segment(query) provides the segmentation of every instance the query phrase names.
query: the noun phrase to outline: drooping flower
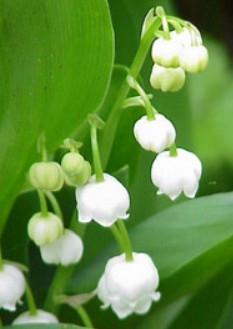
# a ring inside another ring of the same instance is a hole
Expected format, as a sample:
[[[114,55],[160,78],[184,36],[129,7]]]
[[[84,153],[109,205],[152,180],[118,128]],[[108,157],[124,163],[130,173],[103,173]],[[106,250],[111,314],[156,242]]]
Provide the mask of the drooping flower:
[[[167,40],[163,38],[158,38],[153,42],[151,55],[153,60],[155,64],[166,67],[178,67],[179,65],[179,57],[182,47],[181,43],[176,41],[176,40],[169,39]]]
[[[16,304],[19,303],[22,296],[25,290],[25,281],[24,277],[22,273],[19,269],[12,265],[8,264],[4,264],[2,270],[0,270],[0,309],[2,308],[6,310],[13,311],[17,310],[16,309]]]
[[[28,226],[28,233],[29,237],[33,240],[36,245],[41,246],[52,242],[56,240],[62,235],[63,231],[63,224],[60,218],[56,215],[52,213],[48,212],[49,213],[45,216],[44,217],[42,213],[37,213],[32,216],[29,221]]]
[[[190,73],[197,73],[203,71],[206,67],[208,63],[209,58],[207,49],[203,46],[192,46],[184,48],[184,49],[180,55],[180,64],[182,68],[186,71]]]
[[[191,198],[195,197],[199,184],[199,180],[201,176],[202,168],[201,162],[197,156],[193,153],[180,148],[177,148],[177,156],[171,156],[169,151],[165,151],[159,154],[154,161],[152,165],[151,174],[152,181],[157,188],[158,186],[158,190],[157,194],[164,194],[170,197],[171,201],[175,199],[183,192],[187,197]]]
[[[98,283],[97,292],[99,298],[103,303],[102,309],[104,309],[110,306],[119,318],[122,319],[133,313],[140,314],[144,314],[149,311],[150,308],[153,301],[158,301],[160,298],[160,293],[156,292],[159,282],[159,277],[158,272],[152,260],[147,254],[141,253],[133,253],[133,261],[126,261],[124,254],[112,258],[107,262],[104,273]]]
[[[63,235],[53,242],[48,244],[46,244],[40,247],[41,256],[44,262],[48,264],[60,264],[65,266],[79,262],[83,254],[83,243],[80,237],[72,231],[66,228]]]
[[[104,180],[98,183],[95,179],[95,175],[91,176],[89,182],[85,185],[76,189],[77,208],[79,216],[79,221],[85,223],[94,220],[101,225],[107,227],[111,226],[118,218],[124,219],[128,218],[127,210],[128,210],[130,204],[130,200],[129,195],[126,189],[117,179],[112,176],[108,174],[104,173]]]
[[[54,314],[41,310],[38,309],[34,315],[30,314],[30,312],[28,311],[21,314],[13,321],[13,324],[17,324],[36,323],[57,323],[59,322],[57,318]]]
[[[151,85],[153,88],[162,90],[164,92],[170,91],[173,92],[180,90],[183,86],[185,82],[185,74],[184,70],[180,67],[172,68],[168,68],[155,64],[152,69],[150,80]]]
[[[159,153],[163,151],[174,143],[176,135],[175,129],[171,122],[164,116],[160,114],[156,114],[154,120],[149,120],[145,115],[137,121],[134,126],[134,134],[136,139],[141,146],[146,150],[155,152]]]

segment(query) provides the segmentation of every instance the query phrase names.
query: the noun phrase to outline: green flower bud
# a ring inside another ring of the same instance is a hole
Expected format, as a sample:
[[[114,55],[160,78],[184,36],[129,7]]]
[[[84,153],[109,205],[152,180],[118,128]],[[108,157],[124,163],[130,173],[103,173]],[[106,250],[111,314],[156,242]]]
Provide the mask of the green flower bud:
[[[65,178],[67,184],[70,185],[75,186],[79,186],[83,185],[87,183],[91,175],[91,167],[89,162],[88,161],[84,161],[83,165],[80,171],[75,175],[69,176],[68,174]]]
[[[49,212],[46,216],[43,216],[42,213],[37,213],[32,216],[29,221],[28,226],[28,234],[31,240],[33,240],[36,245],[41,246],[45,245],[46,244],[54,242],[56,240],[62,235],[63,231],[63,224],[60,218],[54,214]]]
[[[68,152],[62,159],[61,166],[65,173],[69,176],[74,176],[80,172],[81,171],[85,160],[84,159],[79,153],[73,152]]]
[[[177,68],[166,68],[158,65],[154,65],[152,71],[150,78],[150,82],[153,88],[162,90],[164,92],[170,91],[174,92],[177,91],[183,87],[185,80],[185,73],[183,69],[179,67]]]
[[[39,189],[45,190],[54,191],[60,190],[64,182],[64,177],[63,172],[60,165],[58,163],[54,162],[38,162],[33,164],[30,168],[29,173],[29,178],[31,183],[34,188]]]

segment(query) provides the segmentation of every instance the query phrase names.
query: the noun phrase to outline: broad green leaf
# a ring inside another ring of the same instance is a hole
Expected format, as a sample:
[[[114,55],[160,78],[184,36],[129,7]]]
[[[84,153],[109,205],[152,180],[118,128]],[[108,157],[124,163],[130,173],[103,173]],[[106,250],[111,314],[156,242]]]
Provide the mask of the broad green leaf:
[[[4,326],[4,328],[9,329],[23,328],[28,329],[82,329],[85,327],[82,327],[70,324],[48,324],[44,323],[46,324],[24,324],[20,325]],[[85,328],[87,328],[86,326]]]
[[[140,321],[136,326],[137,329],[167,329],[168,327],[180,313],[184,308],[187,304],[190,298],[185,296],[169,304],[164,307],[160,307],[159,304],[154,306],[151,312],[145,317],[141,319],[140,320]]]
[[[103,100],[109,81],[113,57],[113,36],[108,6],[105,0],[90,0],[87,5],[86,0],[65,1],[61,0],[9,0],[0,2],[0,46],[1,50],[0,59],[0,144],[0,180],[1,184],[0,199],[1,208],[0,231],[2,230],[10,207],[25,177],[25,173],[30,163],[37,158],[36,151],[36,142],[39,135],[44,131],[47,137],[48,147],[51,151],[60,144],[63,138],[72,133],[83,120],[89,112],[96,110]]]
[[[171,325],[166,328],[171,329],[187,329],[185,328],[194,329],[210,329],[219,328],[219,321],[221,321],[224,316],[224,311],[229,300],[229,298],[232,294],[233,279],[232,272],[233,268],[232,264],[226,268],[210,281],[206,285],[202,290],[197,293],[179,315],[172,325]]]
[[[169,300],[192,291],[204,284],[204,282],[213,276],[232,259],[232,255],[230,247],[233,243],[233,230],[232,226],[233,204],[233,193],[224,193],[188,201],[170,208],[150,218],[136,227],[132,232],[133,241],[137,250],[144,250],[152,256],[159,269],[162,280],[161,288],[163,291],[165,304]]]

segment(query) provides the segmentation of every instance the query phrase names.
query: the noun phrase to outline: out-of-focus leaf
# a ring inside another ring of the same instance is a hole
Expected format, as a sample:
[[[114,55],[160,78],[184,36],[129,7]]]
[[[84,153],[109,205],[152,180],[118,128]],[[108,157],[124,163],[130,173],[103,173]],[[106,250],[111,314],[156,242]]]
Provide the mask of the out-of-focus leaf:
[[[82,327],[70,324],[48,324],[45,323],[41,324],[26,324],[16,325],[8,326],[4,326],[4,328],[9,329],[23,328],[28,329],[83,329],[84,327]],[[89,328],[85,327],[86,328],[88,329]]]
[[[136,327],[138,329],[167,329],[170,323],[172,323],[177,316],[187,304],[189,300],[189,298],[185,296],[169,304],[164,307],[160,307],[159,303],[153,307],[153,311],[152,311],[145,317],[141,319]]]
[[[86,0],[73,1],[51,0],[18,0],[16,1],[2,1],[0,7],[0,46],[1,50],[0,59],[0,108],[0,180],[1,184],[0,199],[1,208],[0,223],[0,232],[3,227],[11,205],[25,177],[25,173],[30,163],[36,159],[36,140],[43,130],[46,134],[49,150],[53,150],[57,145],[81,123],[88,113],[97,109],[104,97],[109,81],[113,57],[113,41],[111,22],[107,4],[105,0],[90,0],[87,5]]]
[[[213,40],[206,39],[205,43],[208,49],[210,57],[209,64],[206,70],[200,74],[189,77],[188,82],[194,127],[195,141],[195,148],[205,163],[209,164],[214,167],[219,166],[222,162],[226,161],[233,165],[232,132],[233,121],[232,112],[232,101],[233,85],[232,68],[228,59],[226,52],[221,44],[219,44]]]
[[[233,268],[232,264],[226,268],[222,271],[207,284],[201,291],[196,294],[188,304],[182,311],[173,324],[167,327],[167,329],[187,329],[185,328],[194,329],[215,329],[219,328],[219,322],[222,317],[230,296],[232,295],[233,276],[232,275]],[[227,327],[230,328],[231,326]]]

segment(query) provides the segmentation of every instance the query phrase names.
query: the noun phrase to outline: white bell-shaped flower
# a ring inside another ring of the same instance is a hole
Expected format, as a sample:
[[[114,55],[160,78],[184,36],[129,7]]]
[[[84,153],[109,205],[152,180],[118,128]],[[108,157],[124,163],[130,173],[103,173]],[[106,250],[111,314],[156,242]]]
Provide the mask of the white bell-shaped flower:
[[[177,156],[171,156],[169,151],[165,151],[159,154],[154,161],[152,167],[151,171],[151,175],[152,181],[157,188],[158,186],[158,190],[157,194],[164,194],[170,197],[171,201],[175,199],[183,192],[186,196],[190,198],[194,198],[198,188],[202,170],[202,166],[200,161],[198,157],[194,154],[181,148],[177,148]]]
[[[63,231],[63,224],[60,218],[56,215],[50,212],[49,211],[45,217],[42,213],[35,213],[30,219],[28,223],[28,233],[29,237],[33,240],[36,245],[41,246],[52,242],[56,240],[62,235]]]
[[[164,116],[160,114],[156,114],[154,120],[149,120],[145,115],[137,121],[134,126],[134,134],[136,139],[141,146],[146,150],[155,152],[159,153],[163,151],[174,143],[176,136],[176,132],[174,127],[170,121]]]
[[[184,70],[180,67],[174,68],[168,68],[161,66],[155,64],[152,69],[150,80],[151,85],[153,88],[162,90],[164,92],[170,91],[173,92],[180,90],[183,86],[185,82],[185,74]]]
[[[167,67],[178,67],[179,65],[179,56],[182,49],[182,47],[181,43],[171,39],[167,40],[163,38],[158,38],[153,42],[152,49],[152,58],[155,63],[162,66]]]
[[[130,204],[130,200],[128,192],[124,186],[115,178],[108,174],[104,173],[104,180],[100,182],[97,182],[94,175],[90,178],[89,182],[85,185],[76,189],[77,208],[79,215],[79,221],[85,223],[94,220],[101,225],[105,227],[109,227],[119,218],[124,219],[128,218],[127,210],[128,210]]]
[[[25,281],[24,277],[22,273],[19,269],[12,265],[8,264],[4,264],[2,270],[0,270],[0,309],[2,308],[6,310],[13,311],[17,310],[16,309],[16,304],[19,303],[21,298],[24,293],[25,289]]]
[[[21,314],[13,321],[13,324],[18,324],[37,323],[57,323],[59,322],[57,318],[54,314],[41,310],[38,309],[36,313],[36,314],[33,315],[28,311]]]
[[[190,46],[192,47],[188,47],[184,48],[184,49],[180,55],[180,64],[182,68],[186,71],[190,73],[197,73],[203,71],[206,67],[208,63],[209,58],[207,49],[203,46]]]
[[[120,319],[122,319],[133,313],[140,314],[144,314],[149,311],[150,308],[153,301],[158,301],[160,298],[160,293],[156,292],[159,282],[159,277],[158,272],[151,258],[147,254],[141,253],[133,253],[133,261],[126,261],[124,254],[114,257],[107,262],[104,273],[98,283],[97,292],[99,298],[103,303],[102,309],[104,309],[110,306]]]
[[[65,229],[63,235],[53,242],[49,244],[44,245],[40,247],[41,256],[44,262],[48,264],[60,264],[65,266],[79,262],[83,254],[83,243],[80,237],[72,231],[68,229]]]
[[[180,32],[175,31],[170,32],[170,36],[173,41],[179,42],[182,46],[183,47],[189,47],[195,44],[196,45],[202,45],[202,38],[200,33],[197,29],[197,28],[193,26],[194,27],[187,29],[189,28],[184,27]]]

